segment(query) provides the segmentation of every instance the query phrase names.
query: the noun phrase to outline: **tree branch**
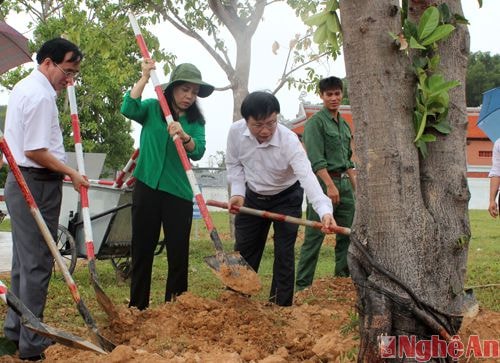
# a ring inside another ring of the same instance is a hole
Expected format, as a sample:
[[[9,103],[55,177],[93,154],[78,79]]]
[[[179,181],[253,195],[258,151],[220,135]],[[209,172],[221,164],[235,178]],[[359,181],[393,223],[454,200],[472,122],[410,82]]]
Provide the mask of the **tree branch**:
[[[266,4],[267,6],[266,0],[258,0],[255,5],[255,10],[251,15],[249,18],[250,19],[250,23],[247,27],[247,31],[251,33],[249,34],[254,34],[259,23],[262,18]]]
[[[170,23],[176,28],[183,33],[199,42],[205,49],[216,61],[223,70],[229,75],[234,75],[234,69],[230,63],[225,61],[214,48],[213,48],[197,33],[193,31],[188,28],[186,23],[173,10],[170,5],[165,5],[167,12],[160,6],[154,5],[155,10],[159,13]],[[170,17],[169,13],[174,15],[174,17]]]
[[[273,94],[277,93],[285,84],[289,75],[311,63],[316,61],[322,57],[331,53],[327,52],[323,52],[325,53],[320,54],[306,62],[299,65],[291,69],[287,72],[284,71],[276,88],[274,89]],[[287,58],[287,63],[288,61],[288,56]]]
[[[237,4],[233,1],[226,5],[223,5],[221,1],[217,0],[208,0],[209,7],[210,7],[214,14],[218,17],[221,22],[225,24],[232,35],[236,38],[241,34],[245,32],[245,26],[237,14],[237,10],[236,8]]]

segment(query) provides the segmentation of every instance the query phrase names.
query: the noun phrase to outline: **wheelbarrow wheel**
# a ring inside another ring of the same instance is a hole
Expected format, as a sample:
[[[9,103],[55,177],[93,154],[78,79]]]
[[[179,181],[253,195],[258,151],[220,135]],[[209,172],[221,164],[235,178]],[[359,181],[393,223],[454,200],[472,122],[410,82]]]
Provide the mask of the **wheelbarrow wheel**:
[[[131,260],[129,255],[125,255],[127,256],[115,257],[111,257],[111,262],[114,269],[118,278],[123,281],[129,279],[131,272]]]
[[[63,258],[63,260],[67,267],[70,274],[73,273],[76,266],[77,259],[77,255],[75,239],[67,229],[63,225],[58,225],[57,238],[55,242],[58,250]],[[53,276],[59,278],[64,278],[59,268],[54,263],[54,267]]]

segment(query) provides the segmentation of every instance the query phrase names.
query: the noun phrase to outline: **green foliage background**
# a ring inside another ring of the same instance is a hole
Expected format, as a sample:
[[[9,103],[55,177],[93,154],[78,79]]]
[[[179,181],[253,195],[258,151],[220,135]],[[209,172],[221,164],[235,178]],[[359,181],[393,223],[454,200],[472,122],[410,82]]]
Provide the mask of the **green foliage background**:
[[[493,88],[500,86],[500,54],[495,54],[491,55],[490,52],[483,52],[479,51],[470,54],[468,62],[466,81],[466,94],[467,106],[472,107],[477,107],[481,105],[483,93]]]
[[[113,176],[113,172],[122,168],[132,153],[134,141],[131,135],[131,122],[123,117],[119,111],[124,93],[129,89],[140,76],[140,62],[142,58],[127,16],[127,8],[115,3],[98,0],[87,2],[76,0],[66,0],[56,3],[41,1],[47,8],[46,14],[38,14],[29,3],[6,1],[2,6],[2,12],[11,11],[26,12],[35,20],[28,25],[34,29],[30,49],[34,54],[46,40],[61,36],[77,44],[84,54],[80,75],[75,85],[82,141],[84,152],[106,153],[105,170],[107,174],[101,177]],[[59,117],[63,130],[65,149],[70,152],[74,150],[69,102],[64,90],[58,99]],[[148,46],[153,50],[152,55],[158,62],[173,62],[174,57],[160,50],[158,39],[149,32],[142,30]],[[11,90],[14,85],[31,71],[18,68],[0,76],[0,84]]]

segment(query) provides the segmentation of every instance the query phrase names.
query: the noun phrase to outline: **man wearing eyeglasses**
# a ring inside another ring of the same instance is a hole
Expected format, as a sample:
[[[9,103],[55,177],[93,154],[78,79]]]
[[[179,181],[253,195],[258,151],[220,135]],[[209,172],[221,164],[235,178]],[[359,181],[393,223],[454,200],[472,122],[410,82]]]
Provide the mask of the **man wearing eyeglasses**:
[[[275,96],[266,92],[253,92],[244,99],[241,106],[241,113],[244,119],[233,123],[230,129],[227,142],[226,164],[231,191],[229,210],[234,206],[243,206],[287,215],[300,218],[302,214],[302,204],[304,191],[316,211],[321,217],[324,232],[328,232],[329,226],[337,226],[333,217],[332,203],[323,192],[319,183],[313,172],[308,158],[296,134],[277,122],[281,107]],[[255,271],[258,271],[270,227],[273,223],[274,235],[274,257],[273,274],[269,301],[281,306],[291,306],[293,301],[295,270],[294,247],[299,225],[282,222],[276,222],[251,215],[237,214],[235,220],[235,233],[236,241],[235,248]]]
[[[43,44],[36,56],[38,67],[25,78],[16,84],[11,93],[7,109],[5,127],[5,138],[41,213],[52,235],[56,239],[62,195],[62,179],[65,174],[71,178],[75,190],[79,191],[81,186],[89,186],[88,181],[74,169],[65,164],[66,158],[56,102],[57,93],[65,88],[78,73],[83,55],[76,45],[62,38],[55,38]],[[13,248],[11,279],[11,290],[38,318],[43,319],[43,313],[54,260],[46,243],[34,220],[13,174],[9,172],[7,177],[4,194],[11,221]],[[4,325],[4,335],[18,346],[19,357],[24,360],[43,360],[43,352],[52,342],[48,338],[37,335],[24,327],[20,322],[19,316],[9,308]]]

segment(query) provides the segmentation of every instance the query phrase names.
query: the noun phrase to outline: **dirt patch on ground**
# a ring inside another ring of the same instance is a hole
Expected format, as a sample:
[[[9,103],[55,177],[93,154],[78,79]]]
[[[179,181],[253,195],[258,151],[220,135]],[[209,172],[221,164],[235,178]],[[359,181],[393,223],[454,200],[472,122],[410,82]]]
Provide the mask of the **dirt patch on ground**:
[[[317,279],[312,288],[296,294],[294,307],[284,308],[258,301],[230,291],[222,293],[217,300],[205,299],[186,292],[174,302],[141,312],[134,309],[119,307],[119,318],[110,323],[108,327],[100,327],[100,332],[119,346],[106,356],[72,349],[57,344],[46,350],[47,362],[228,362],[259,362],[264,363],[299,362],[355,362],[359,340],[354,310],[356,295],[350,279],[346,278]],[[500,313],[481,311],[477,317],[463,321],[462,339],[471,334],[478,334],[483,339],[492,339],[500,337]],[[0,362],[19,362],[15,357],[1,357]]]

